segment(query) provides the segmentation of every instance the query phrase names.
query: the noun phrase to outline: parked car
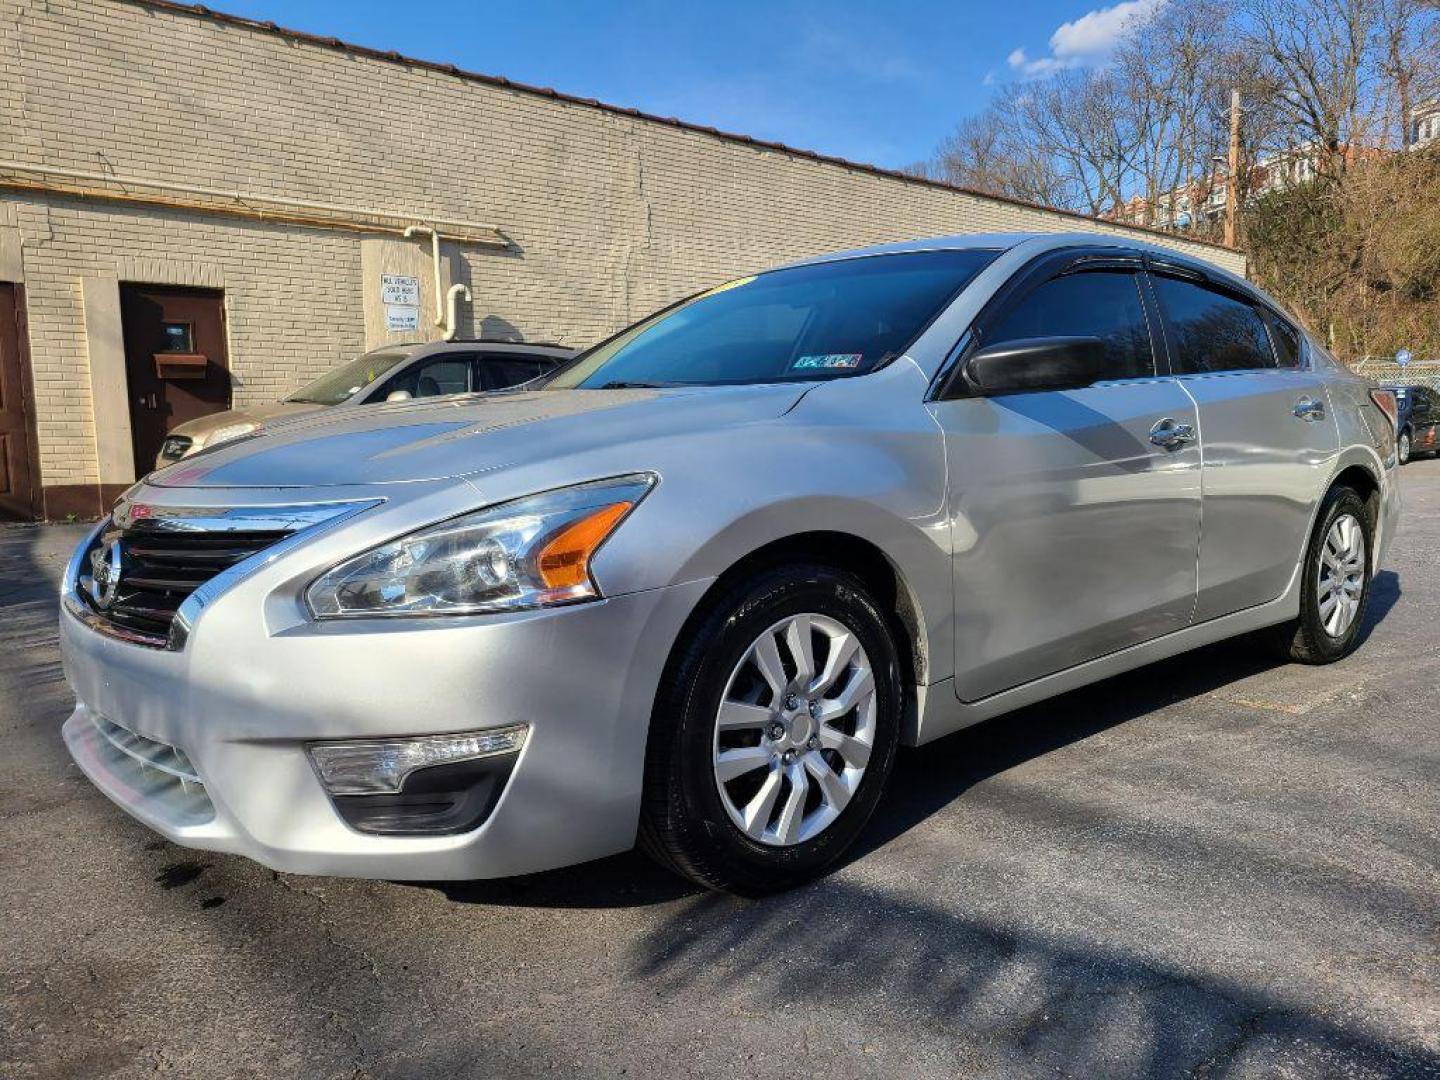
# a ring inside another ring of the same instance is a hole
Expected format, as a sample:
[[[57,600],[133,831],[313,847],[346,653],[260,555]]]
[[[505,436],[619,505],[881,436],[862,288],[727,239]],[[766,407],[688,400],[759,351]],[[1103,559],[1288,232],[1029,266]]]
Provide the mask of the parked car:
[[[204,449],[257,431],[274,421],[334,407],[372,404],[384,401],[506,389],[548,375],[579,351],[547,343],[520,343],[477,340],[460,340],[445,342],[398,344],[375,349],[335,368],[278,403],[225,411],[175,426],[165,438],[155,462],[158,469]]]
[[[1440,393],[1423,385],[1394,387],[1398,407],[1397,428],[1397,451],[1400,464],[1407,464],[1415,453],[1434,453],[1440,450]]]
[[[284,872],[428,880],[519,875],[642,847],[668,866],[706,885],[752,894],[806,880],[842,858],[876,808],[897,751],[1140,665],[1248,631],[1292,661],[1327,664],[1357,647],[1372,581],[1398,520],[1393,396],[1353,377],[1250,283],[1187,256],[1126,240],[1084,235],[966,235],[823,257],[733,281],[662,310],[588,351],[539,389],[473,401],[415,402],[299,419],[147,477],[78,547],[66,573],[60,631],[67,675],[79,699],[62,735],[83,773],[125,810],[177,843],[245,855]]]

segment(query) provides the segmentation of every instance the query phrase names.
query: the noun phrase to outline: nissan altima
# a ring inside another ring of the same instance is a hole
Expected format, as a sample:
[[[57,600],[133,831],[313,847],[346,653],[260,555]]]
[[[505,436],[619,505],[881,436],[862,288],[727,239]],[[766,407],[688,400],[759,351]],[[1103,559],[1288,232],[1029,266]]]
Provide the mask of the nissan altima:
[[[832,255],[730,281],[666,308],[591,349],[540,390],[318,412],[196,454],[137,483],[77,549],[63,580],[61,634],[67,675],[78,701],[62,735],[80,769],[121,808],[178,844],[240,854],[285,872],[430,880],[515,876],[640,847],[703,885],[749,894],[785,887],[825,871],[853,844],[880,802],[897,753],[1078,686],[1241,633],[1293,662],[1331,663],[1358,645],[1371,584],[1397,521],[1395,398],[1352,377],[1276,303],[1246,281],[1194,258],[1120,237],[1075,234],[954,236]]]

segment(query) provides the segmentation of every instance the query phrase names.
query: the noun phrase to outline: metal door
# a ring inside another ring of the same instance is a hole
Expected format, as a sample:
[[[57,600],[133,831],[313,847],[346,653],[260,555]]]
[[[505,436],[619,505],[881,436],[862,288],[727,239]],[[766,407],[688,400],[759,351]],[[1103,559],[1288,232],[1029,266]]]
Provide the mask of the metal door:
[[[121,305],[131,426],[136,475],[142,477],[154,468],[157,453],[169,432],[179,424],[232,408],[226,342],[223,293],[217,290],[126,284],[121,286]]]
[[[1179,277],[1167,272],[1150,276],[1163,319],[1171,369],[1197,404],[1204,449],[1203,511],[1196,621],[1202,621],[1274,600],[1288,588],[1307,538],[1316,502],[1323,490],[1338,449],[1338,434],[1322,377],[1308,368],[1299,350],[1281,352],[1294,367],[1281,367],[1271,340],[1281,321],[1250,296],[1219,283]]]
[[[39,516],[38,463],[35,458],[36,439],[34,406],[26,344],[22,287],[12,283],[0,283],[0,520],[32,520]]]
[[[972,701],[1185,627],[1193,614],[1200,519],[1200,455],[1194,403],[1175,380],[1155,373],[1153,312],[1147,310],[1135,271],[1111,250],[1097,263],[1066,256],[1035,271],[1039,284],[1028,284],[975,327],[978,342],[1074,334],[1100,336],[1117,359],[1114,380],[1072,390],[1021,393],[933,402],[932,409],[945,433],[951,507],[956,646],[956,695]]]

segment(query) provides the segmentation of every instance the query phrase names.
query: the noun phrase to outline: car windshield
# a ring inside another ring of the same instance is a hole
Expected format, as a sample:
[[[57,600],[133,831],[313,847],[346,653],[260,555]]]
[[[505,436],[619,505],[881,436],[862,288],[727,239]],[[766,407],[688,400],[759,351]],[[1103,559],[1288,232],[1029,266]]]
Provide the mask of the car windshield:
[[[384,375],[408,357],[407,352],[377,350],[363,355],[337,367],[285,399],[290,402],[332,406],[343,402]]]
[[[589,351],[547,383],[545,389],[742,384],[829,379],[867,374],[901,354],[943,307],[997,255],[994,250],[962,249],[855,258],[773,271],[723,284],[653,315]]]

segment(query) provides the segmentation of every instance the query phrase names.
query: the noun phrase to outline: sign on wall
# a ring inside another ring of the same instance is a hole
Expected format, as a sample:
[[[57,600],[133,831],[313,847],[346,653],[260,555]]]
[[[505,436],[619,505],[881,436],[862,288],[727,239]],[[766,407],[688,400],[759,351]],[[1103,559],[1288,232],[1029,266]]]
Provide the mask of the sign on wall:
[[[418,277],[392,274],[382,274],[382,302],[386,304],[420,306],[420,290]]]
[[[390,332],[401,331],[415,331],[419,329],[418,305],[385,304],[385,329]]]
[[[418,277],[392,274],[381,274],[381,295],[385,313],[385,328],[387,332],[417,331],[419,327],[419,314],[420,292]]]

